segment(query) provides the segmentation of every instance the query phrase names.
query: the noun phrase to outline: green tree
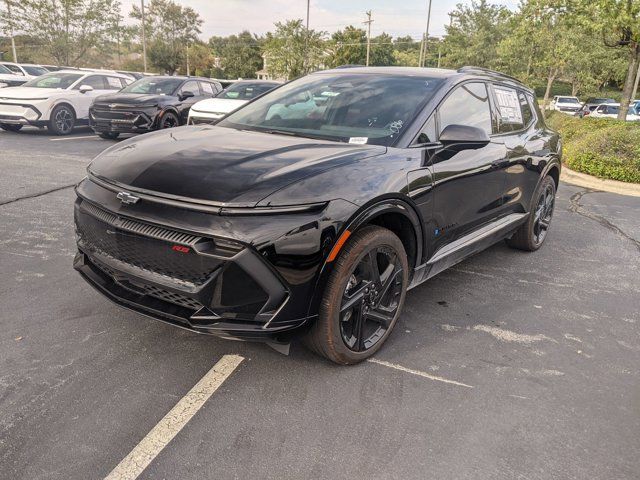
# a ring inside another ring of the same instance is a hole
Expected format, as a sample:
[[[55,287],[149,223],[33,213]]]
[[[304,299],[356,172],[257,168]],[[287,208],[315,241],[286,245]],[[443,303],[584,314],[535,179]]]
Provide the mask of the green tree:
[[[568,10],[582,16],[590,24],[591,28],[600,32],[607,46],[626,50],[627,60],[627,69],[622,94],[621,105],[628,105],[632,95],[636,76],[640,62],[640,0],[576,0],[568,1]],[[619,108],[618,120],[626,120],[627,108]]]
[[[366,45],[367,39],[365,30],[352,26],[348,26],[343,30],[335,32],[331,37],[331,49],[332,51],[329,62],[332,67],[344,65],[365,65],[366,61]]]
[[[370,60],[370,65],[375,66],[387,66],[394,65],[395,61],[395,58],[393,54],[394,50],[393,39],[391,35],[384,33],[371,39]]]
[[[318,69],[323,65],[324,57],[324,33],[311,29],[307,32],[302,19],[288,21],[284,23],[279,22],[275,23],[276,31],[267,33],[265,40],[264,51],[269,71],[273,76],[289,79],[296,78]]]
[[[147,51],[148,58],[156,68],[169,73],[174,73],[185,64],[187,45],[197,42],[203,20],[196,11],[189,7],[183,7],[172,0],[152,0],[146,8],[145,31],[148,46]],[[141,22],[142,14],[139,7],[135,4],[129,16]]]
[[[226,37],[213,37],[209,40],[209,44],[215,55],[220,58],[220,67],[224,72],[225,78],[255,78],[256,72],[262,68],[263,62],[261,51],[261,46],[262,40],[256,36],[245,30],[237,35],[233,35]]]
[[[12,19],[8,19],[6,9],[0,13],[3,25],[13,22],[16,28],[31,38],[37,39],[44,54],[58,64],[73,66],[83,64],[92,52],[106,53],[114,43],[122,23],[122,17],[120,13],[120,2],[116,0],[24,0],[12,3]]]
[[[498,58],[497,51],[497,46],[503,38],[509,35],[509,20],[512,14],[506,7],[488,4],[486,0],[472,0],[470,4],[458,4],[450,14],[451,24],[446,27],[446,35],[442,46],[443,60],[447,66],[456,68],[465,65],[472,65],[480,67],[492,68],[496,66]]]

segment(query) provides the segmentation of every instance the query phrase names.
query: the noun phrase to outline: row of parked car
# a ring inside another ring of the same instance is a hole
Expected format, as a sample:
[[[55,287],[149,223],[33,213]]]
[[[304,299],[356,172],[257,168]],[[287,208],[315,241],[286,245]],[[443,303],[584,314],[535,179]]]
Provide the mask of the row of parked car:
[[[553,110],[583,118],[586,116],[606,118],[617,118],[620,108],[620,104],[611,98],[598,98],[590,97],[584,102],[580,102],[579,97],[569,96],[554,96],[549,108]],[[640,100],[633,100],[628,108],[627,117],[627,121],[640,121]]]
[[[279,85],[271,81],[248,81],[226,82],[228,87],[224,88],[221,81],[206,78],[183,76],[148,76],[126,72],[95,70],[64,69],[56,71],[31,71],[41,75],[21,75],[26,79],[21,84],[0,89],[0,129],[17,132],[26,125],[47,128],[54,134],[63,135],[71,133],[76,125],[87,124],[103,138],[115,139],[122,133],[140,133],[187,124],[215,123],[225,115],[252,99]]]

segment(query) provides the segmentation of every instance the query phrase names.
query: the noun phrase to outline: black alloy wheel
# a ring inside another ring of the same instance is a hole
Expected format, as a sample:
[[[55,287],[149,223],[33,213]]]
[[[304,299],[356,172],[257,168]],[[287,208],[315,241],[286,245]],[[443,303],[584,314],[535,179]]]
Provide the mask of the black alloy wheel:
[[[405,251],[401,240],[389,230],[375,226],[368,226],[357,232],[349,240],[338,258],[335,268],[330,277],[322,301],[319,318],[307,336],[306,343],[316,352],[337,363],[350,364],[359,362],[371,356],[381,347],[396,323],[402,308],[408,282],[408,265]]]
[[[16,124],[0,124],[0,128],[3,130],[11,132],[17,132],[21,130],[23,126],[24,125]]]
[[[536,191],[532,199],[532,204],[529,218],[514,234],[510,239],[507,239],[507,244],[514,248],[529,251],[534,251],[541,247],[547,236],[553,214],[555,203],[556,186],[554,180],[547,175],[541,182]]]
[[[171,112],[167,112],[163,114],[163,115],[160,121],[159,129],[173,128],[179,126],[179,121],[177,116]]]
[[[76,122],[76,118],[75,113],[72,108],[66,105],[58,105],[52,110],[49,122],[49,130],[58,135],[66,135],[72,132]]]

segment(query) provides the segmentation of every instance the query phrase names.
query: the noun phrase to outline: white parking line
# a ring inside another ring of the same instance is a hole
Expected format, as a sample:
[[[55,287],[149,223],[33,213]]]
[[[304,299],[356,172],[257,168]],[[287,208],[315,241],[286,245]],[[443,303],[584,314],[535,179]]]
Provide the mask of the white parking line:
[[[70,137],[58,138],[48,139],[51,141],[66,141],[80,139],[99,139],[101,138],[96,135],[89,135],[85,136],[74,136]]]
[[[237,355],[225,355],[212,368],[165,416],[119,464],[105,478],[105,480],[135,480],[153,460],[180,431],[238,366],[244,358]]]
[[[474,388],[473,386],[469,385],[459,382],[441,377],[432,375],[421,371],[410,369],[406,367],[381,360],[375,358],[371,358],[366,361],[401,371],[419,376],[433,380],[468,388]]]

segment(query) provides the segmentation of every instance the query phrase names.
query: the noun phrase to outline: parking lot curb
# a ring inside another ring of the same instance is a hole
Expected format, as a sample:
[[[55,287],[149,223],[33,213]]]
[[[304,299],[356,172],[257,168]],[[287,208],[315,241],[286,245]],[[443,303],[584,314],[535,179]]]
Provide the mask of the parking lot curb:
[[[563,165],[561,176],[561,181],[577,186],[613,193],[624,195],[640,197],[640,185],[636,184],[605,179],[601,179],[587,174],[576,172]]]

